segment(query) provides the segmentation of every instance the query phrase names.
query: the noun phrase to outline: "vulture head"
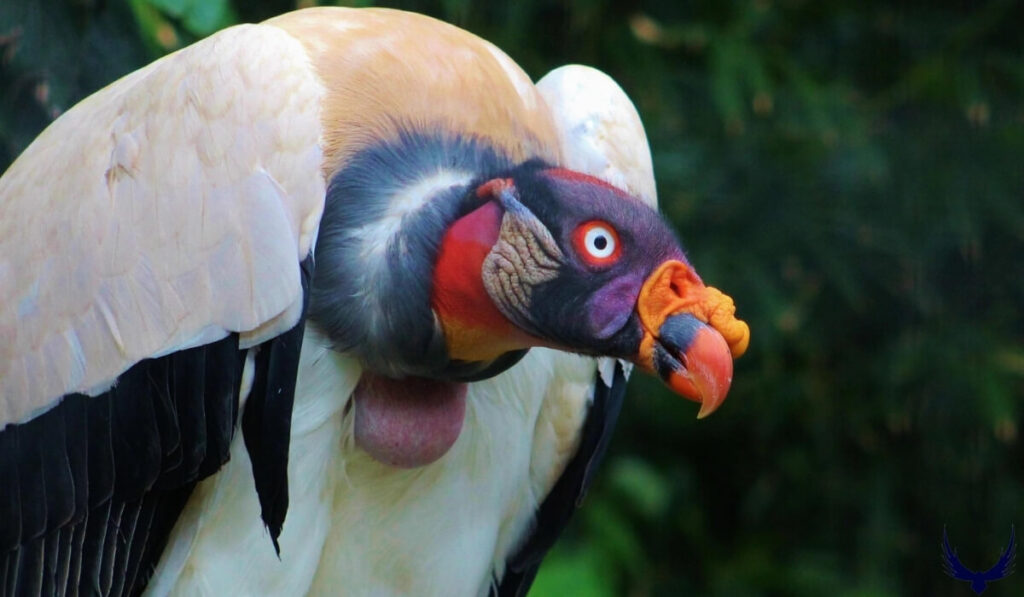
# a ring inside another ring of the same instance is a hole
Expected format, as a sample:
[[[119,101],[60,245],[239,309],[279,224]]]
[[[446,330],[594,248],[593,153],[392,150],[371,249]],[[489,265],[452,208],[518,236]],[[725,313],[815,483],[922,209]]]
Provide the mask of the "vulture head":
[[[466,383],[498,374],[516,363],[530,347],[543,346],[576,353],[624,359],[655,375],[682,396],[701,403],[699,418],[711,414],[723,401],[731,383],[734,358],[744,352],[750,335],[746,324],[735,318],[733,300],[714,288],[706,286],[690,264],[672,230],[651,206],[598,178],[533,160],[510,167],[491,155],[491,176],[471,177],[456,169],[442,169],[413,180],[401,178],[388,190],[358,182],[359,157],[330,187],[317,250],[310,317],[340,350],[356,353],[366,369],[354,396],[356,442],[378,460],[398,466],[421,466],[440,458],[458,438],[465,411]],[[372,149],[364,157],[372,164],[380,153],[401,154],[406,146],[431,147],[430,154],[461,154],[460,144],[428,139],[407,139],[399,146]],[[353,199],[381,208],[357,211],[343,205]],[[468,153],[486,155],[479,146]],[[367,196],[383,196],[377,204]]]

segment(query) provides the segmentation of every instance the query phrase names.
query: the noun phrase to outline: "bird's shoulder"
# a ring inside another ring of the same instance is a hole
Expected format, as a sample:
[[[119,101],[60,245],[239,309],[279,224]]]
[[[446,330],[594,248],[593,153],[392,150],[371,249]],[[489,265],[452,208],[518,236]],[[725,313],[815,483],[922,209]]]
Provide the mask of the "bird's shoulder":
[[[59,117],[21,154],[0,181],[0,425],[24,421],[51,407],[60,396],[74,392],[101,393],[127,368],[140,360],[211,342],[237,331],[244,346],[257,343],[294,326],[301,307],[299,263],[311,248],[324,202],[319,104],[323,89],[298,42],[273,26],[249,25],[233,27],[166,57],[109,85]]]

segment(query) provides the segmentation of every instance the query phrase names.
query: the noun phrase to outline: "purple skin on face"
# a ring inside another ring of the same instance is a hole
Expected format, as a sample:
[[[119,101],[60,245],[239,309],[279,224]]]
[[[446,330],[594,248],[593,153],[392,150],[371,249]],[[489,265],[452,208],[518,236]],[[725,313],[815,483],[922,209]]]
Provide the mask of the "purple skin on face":
[[[588,302],[586,310],[589,318],[589,323],[595,338],[603,340],[609,338],[622,328],[633,313],[643,280],[640,276],[634,275],[619,277],[593,294]]]

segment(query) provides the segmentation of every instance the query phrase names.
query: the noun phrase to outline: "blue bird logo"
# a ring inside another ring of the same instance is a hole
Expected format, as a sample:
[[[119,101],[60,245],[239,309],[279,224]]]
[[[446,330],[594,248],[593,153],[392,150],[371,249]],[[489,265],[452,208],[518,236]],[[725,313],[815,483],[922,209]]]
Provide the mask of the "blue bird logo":
[[[987,583],[1000,580],[1012,574],[1016,556],[1015,533],[1015,528],[1011,525],[1011,534],[1009,542],[997,563],[989,569],[983,572],[976,572],[967,568],[959,560],[956,549],[951,548],[945,526],[943,530],[943,552],[942,557],[944,570],[950,576],[955,579],[969,582],[972,590],[979,596],[987,589]]]

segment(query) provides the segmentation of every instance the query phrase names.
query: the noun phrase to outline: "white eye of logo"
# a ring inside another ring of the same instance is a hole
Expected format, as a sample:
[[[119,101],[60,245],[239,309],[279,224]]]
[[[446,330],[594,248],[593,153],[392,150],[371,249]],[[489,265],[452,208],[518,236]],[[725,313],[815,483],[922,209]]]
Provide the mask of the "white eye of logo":
[[[607,227],[600,225],[595,225],[586,231],[584,238],[584,246],[586,251],[593,257],[599,259],[604,259],[613,255],[616,249],[616,242],[614,233]]]

